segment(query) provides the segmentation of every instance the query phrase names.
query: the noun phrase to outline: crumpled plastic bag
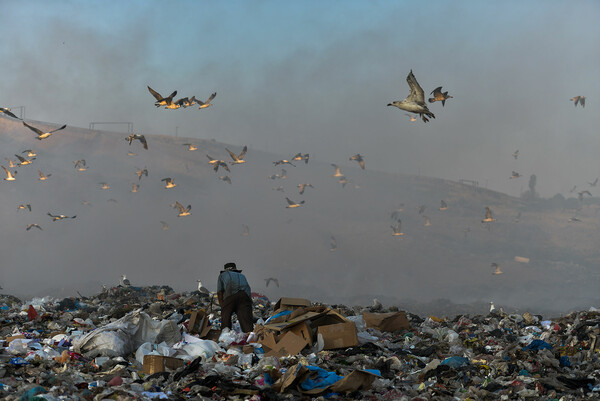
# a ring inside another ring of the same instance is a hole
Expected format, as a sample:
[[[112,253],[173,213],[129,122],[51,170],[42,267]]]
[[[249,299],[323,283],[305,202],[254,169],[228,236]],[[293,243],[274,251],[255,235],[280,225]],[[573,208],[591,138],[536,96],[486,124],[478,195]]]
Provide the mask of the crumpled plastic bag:
[[[127,355],[146,342],[155,343],[163,341],[171,345],[181,340],[181,333],[179,327],[171,320],[154,321],[145,313],[139,309],[129,313],[120,319],[95,330],[74,340],[73,344],[74,350],[88,358],[93,358],[97,356],[103,356],[114,357]]]

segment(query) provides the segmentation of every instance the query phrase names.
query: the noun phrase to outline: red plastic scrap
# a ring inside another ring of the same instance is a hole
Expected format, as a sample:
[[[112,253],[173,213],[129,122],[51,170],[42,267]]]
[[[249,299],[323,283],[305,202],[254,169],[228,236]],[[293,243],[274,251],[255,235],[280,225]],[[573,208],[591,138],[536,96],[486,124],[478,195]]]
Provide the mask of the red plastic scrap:
[[[38,314],[34,307],[30,303],[28,310],[28,320],[31,321],[35,319],[38,315]]]

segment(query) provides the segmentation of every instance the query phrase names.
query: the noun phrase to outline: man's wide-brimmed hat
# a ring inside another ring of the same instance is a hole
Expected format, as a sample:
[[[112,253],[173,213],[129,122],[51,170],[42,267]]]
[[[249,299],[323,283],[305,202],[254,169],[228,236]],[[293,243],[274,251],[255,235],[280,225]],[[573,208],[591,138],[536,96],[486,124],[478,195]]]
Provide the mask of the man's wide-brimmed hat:
[[[224,265],[224,271],[228,271],[241,272],[241,270],[238,270],[236,264],[232,262],[229,262]]]

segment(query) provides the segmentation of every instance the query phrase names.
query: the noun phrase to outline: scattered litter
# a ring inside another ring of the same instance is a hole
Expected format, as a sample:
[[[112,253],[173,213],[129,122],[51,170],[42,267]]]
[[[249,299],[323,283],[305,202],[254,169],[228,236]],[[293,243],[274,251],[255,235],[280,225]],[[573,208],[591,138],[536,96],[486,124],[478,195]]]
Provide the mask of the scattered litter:
[[[461,315],[453,317],[419,316],[392,308],[329,306],[298,298],[284,298],[272,303],[263,294],[253,294],[255,325],[252,333],[220,328],[220,310],[213,296],[197,292],[177,294],[169,287],[119,287],[88,298],[66,299],[36,298],[27,302],[0,294],[0,398],[8,400],[121,399],[247,399],[256,400],[311,399],[370,399],[374,400],[417,399],[598,399],[600,391],[600,311],[596,308],[556,318],[536,315],[527,312],[507,314],[494,309],[489,315]]]

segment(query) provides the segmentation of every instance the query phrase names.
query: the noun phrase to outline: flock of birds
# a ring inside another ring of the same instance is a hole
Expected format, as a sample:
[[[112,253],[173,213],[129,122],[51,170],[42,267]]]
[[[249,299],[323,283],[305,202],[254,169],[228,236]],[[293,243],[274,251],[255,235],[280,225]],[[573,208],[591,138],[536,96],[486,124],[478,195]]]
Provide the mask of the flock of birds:
[[[436,117],[426,104],[424,92],[411,70],[406,79],[410,90],[409,94],[404,100],[391,102],[386,106],[393,106],[413,114],[407,114],[412,122],[418,120],[413,116],[418,114],[424,123]],[[216,96],[216,92],[211,94],[206,101],[200,101],[194,96],[174,100],[177,90],[165,97],[147,85],[148,90],[155,100],[154,105],[170,110],[198,105],[200,110],[212,106],[211,102]],[[245,164],[245,157],[248,149],[245,145],[239,154],[225,148],[231,160],[227,161],[207,155],[209,165],[217,172],[221,169],[231,174],[231,166]],[[37,155],[31,148],[15,155],[17,162],[7,158],[8,167],[1,166],[6,175],[4,181],[16,181],[17,171],[11,169],[32,164]],[[55,133],[66,128],[66,124],[47,132],[22,120],[23,126],[34,133],[37,140],[46,140]],[[272,162],[274,166],[289,165],[296,167],[296,162],[308,164],[310,156],[309,154],[298,153],[289,159],[284,159]],[[392,236],[400,237],[404,235],[400,217],[402,206],[392,212]],[[454,98],[439,86],[430,93],[429,103],[441,102],[445,107],[445,101]],[[133,141],[139,141],[143,149],[148,150],[148,143],[145,135],[132,133],[125,138],[131,147]],[[178,217],[190,216],[192,207],[177,201],[170,206],[176,209]],[[333,176],[344,188],[349,181],[338,165],[330,164],[334,169]],[[480,222],[489,226],[496,221],[490,208],[486,206],[484,218]],[[360,154],[355,154],[348,159],[357,162],[362,171],[366,168],[365,158]],[[285,197],[288,209],[299,208],[305,204],[305,200],[297,201]],[[76,215],[70,216],[48,212],[47,215],[54,221],[69,219],[76,219]],[[74,166],[77,171],[86,171],[89,167],[84,159],[74,160]],[[177,185],[172,177],[166,177],[161,180],[165,189],[175,188]],[[307,188],[314,188],[312,184],[304,182],[297,185],[299,195],[303,195]],[[585,107],[585,96],[577,96],[570,99],[577,106]],[[283,168],[281,172],[267,177],[273,180],[287,178],[287,171]],[[422,205],[419,209],[419,213],[425,220],[425,226],[431,225],[431,219],[424,214],[426,206]],[[20,120],[9,108],[0,108],[0,112],[9,117]],[[140,182],[143,176],[148,176],[147,167],[135,172]],[[337,240],[331,235],[330,251],[337,251]],[[492,265],[494,275],[499,275],[503,272],[495,261]],[[38,223],[31,223],[26,226],[27,232],[33,228],[43,230]],[[51,175],[38,170],[39,180],[47,180]],[[199,148],[192,143],[184,143],[188,151],[195,151]],[[219,180],[232,184],[230,175],[220,175]],[[31,211],[31,204],[19,204],[18,209]],[[267,286],[272,282],[279,287],[277,278],[267,278],[265,282]],[[577,192],[581,201],[585,195],[592,196],[588,190]],[[448,210],[447,202],[441,200],[439,211]],[[522,176],[519,172],[513,170],[510,179],[516,179]],[[242,235],[249,235],[249,226],[243,225]],[[139,183],[133,183],[131,192],[138,192]],[[130,285],[124,274],[120,282],[124,285]],[[102,181],[100,189],[109,189],[110,185]],[[168,230],[169,225],[161,220],[162,230]],[[511,155],[516,161],[519,156],[519,149]],[[588,185],[596,187],[597,179]],[[283,187],[272,188],[283,192]],[[574,217],[571,221],[580,221]],[[199,288],[203,285],[198,280]],[[128,155],[136,155],[130,151]],[[575,192],[575,186],[571,192]]]

